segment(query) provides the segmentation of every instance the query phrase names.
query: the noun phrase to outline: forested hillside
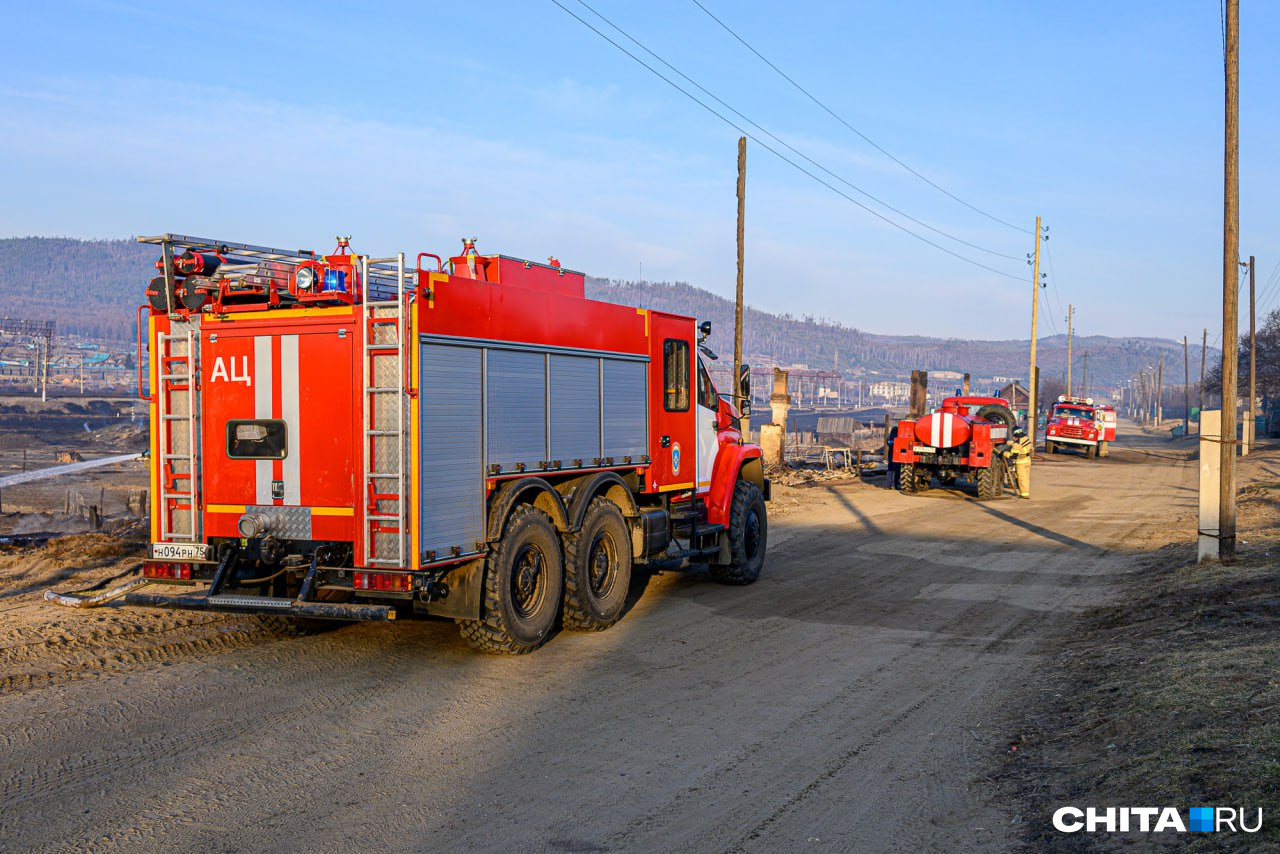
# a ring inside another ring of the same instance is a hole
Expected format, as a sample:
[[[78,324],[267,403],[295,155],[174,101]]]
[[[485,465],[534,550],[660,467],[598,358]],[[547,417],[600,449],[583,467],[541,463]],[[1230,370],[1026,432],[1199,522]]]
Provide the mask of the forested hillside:
[[[155,272],[152,263],[158,255],[156,248],[125,240],[86,241],[64,238],[25,237],[0,240],[0,315],[14,318],[56,321],[58,333],[106,339],[125,339],[132,335],[136,307],[142,302],[144,288]]]
[[[157,249],[127,240],[84,241],[64,238],[0,238],[0,316],[56,321],[59,333],[122,340],[132,335],[135,308],[142,301],[144,287],[153,274]],[[906,377],[912,369],[969,371],[976,376],[1000,375],[1026,377],[1028,344],[1026,340],[969,340],[879,335],[820,318],[770,314],[748,307],[745,313],[745,351],[753,360],[770,359],[785,366],[798,363],[829,370],[836,364],[843,373],[889,379]],[[686,314],[713,322],[712,348],[727,356],[732,352],[733,302],[685,283],[634,282],[588,278],[588,294],[594,298]],[[1088,337],[1075,341],[1076,371],[1082,370],[1081,354],[1088,351],[1091,386],[1116,384],[1165,355],[1167,382],[1180,382],[1182,355],[1181,343],[1161,339]],[[1061,335],[1041,339],[1039,360],[1045,377],[1065,372],[1066,340]],[[1193,374],[1198,375],[1199,347],[1193,344],[1190,356]],[[1208,363],[1216,364],[1221,355],[1211,349]]]
[[[875,373],[889,378],[907,376],[913,369],[962,371],[979,376],[1027,376],[1028,340],[971,340],[879,335],[818,318],[768,314],[748,307],[744,312],[744,351],[754,357],[772,358],[782,365],[800,363],[828,371],[837,363],[841,371]],[[733,302],[684,283],[627,282],[588,278],[588,294],[596,298],[690,315],[713,322],[712,348],[721,353],[732,353]],[[1163,339],[1088,336],[1073,341],[1074,380],[1078,383],[1086,351],[1090,386],[1115,385],[1165,356],[1166,383],[1181,383],[1183,356],[1182,343]],[[1065,374],[1067,347],[1065,334],[1040,338],[1037,355],[1043,378]],[[1189,348],[1193,383],[1198,378],[1200,349],[1198,341]],[[1211,366],[1220,360],[1220,352],[1211,348],[1207,359]]]

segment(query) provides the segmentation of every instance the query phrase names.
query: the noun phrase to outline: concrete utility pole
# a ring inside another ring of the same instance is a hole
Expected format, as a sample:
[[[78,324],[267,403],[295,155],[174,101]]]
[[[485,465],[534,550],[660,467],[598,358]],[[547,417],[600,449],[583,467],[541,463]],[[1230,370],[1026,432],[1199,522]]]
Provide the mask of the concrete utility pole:
[[[1223,307],[1223,349],[1218,538],[1218,558],[1224,562],[1233,562],[1236,555],[1236,495],[1235,476],[1237,433],[1238,269],[1239,253],[1239,178],[1238,167],[1239,145],[1238,119],[1239,107],[1239,0],[1225,0],[1225,94]]]
[[[1161,353],[1158,365],[1157,384],[1155,411],[1155,422],[1156,426],[1162,425],[1163,411],[1163,370],[1164,354]]]
[[[1068,330],[1067,341],[1067,362],[1066,379],[1067,397],[1074,396],[1072,380],[1072,336],[1073,306],[1069,304],[1069,309],[1067,321]]]
[[[1034,251],[1032,317],[1030,349],[1030,363],[1028,379],[1030,384],[1028,407],[1027,430],[1033,450],[1035,446],[1037,423],[1037,333],[1038,311],[1038,292],[1040,288],[1040,272],[1041,217],[1037,215],[1035,230],[1035,247]]]
[[[1248,430],[1246,434],[1248,448],[1252,449],[1256,424],[1256,340],[1255,317],[1255,284],[1254,265],[1255,259],[1252,254],[1249,258],[1249,311],[1250,333],[1250,382],[1249,415]]]
[[[744,262],[745,258],[744,236],[745,204],[746,138],[742,136],[738,142],[738,169],[736,190],[737,196],[737,273],[732,394],[741,407],[740,392],[740,381],[742,369]],[[745,416],[741,419],[739,427],[745,437],[749,432],[749,417]]]
[[[1184,344],[1184,435],[1189,435],[1189,358],[1187,337],[1184,335],[1183,346]]]

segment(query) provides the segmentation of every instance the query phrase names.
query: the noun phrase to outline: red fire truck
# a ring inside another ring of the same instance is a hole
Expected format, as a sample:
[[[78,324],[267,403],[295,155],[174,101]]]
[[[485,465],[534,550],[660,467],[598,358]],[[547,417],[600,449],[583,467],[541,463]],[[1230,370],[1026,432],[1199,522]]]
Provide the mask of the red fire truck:
[[[898,489],[907,494],[928,491],[935,477],[944,485],[949,485],[962,478],[973,482],[979,499],[995,498],[1002,493],[1005,477],[1005,464],[1000,452],[1011,436],[1016,420],[1006,401],[1000,398],[976,396],[959,396],[944,399],[941,406],[933,412],[918,419],[907,418],[898,422],[892,445],[892,462],[898,465]]]
[[[583,273],[500,255],[481,255],[468,239],[461,255],[374,258],[354,253],[344,237],[331,255],[164,234],[139,240],[159,247],[161,256],[139,315],[139,349],[149,346],[153,515],[147,577],[157,583],[129,594],[129,604],[345,620],[389,620],[414,614],[453,618],[473,647],[516,654],[540,647],[559,622],[570,629],[601,630],[622,616],[633,564],[705,563],[715,581],[745,585],[758,579],[766,552],[768,487],[758,446],[742,441],[736,408],[718,394],[701,360],[709,327],[688,317],[586,299]],[[749,401],[746,376],[736,394]]]
[[[1107,441],[1105,437],[1105,425],[1091,398],[1078,398],[1061,395],[1053,406],[1046,420],[1045,431],[1045,452],[1052,454],[1066,447],[1074,447],[1082,450],[1087,458],[1104,457],[1108,455]]]

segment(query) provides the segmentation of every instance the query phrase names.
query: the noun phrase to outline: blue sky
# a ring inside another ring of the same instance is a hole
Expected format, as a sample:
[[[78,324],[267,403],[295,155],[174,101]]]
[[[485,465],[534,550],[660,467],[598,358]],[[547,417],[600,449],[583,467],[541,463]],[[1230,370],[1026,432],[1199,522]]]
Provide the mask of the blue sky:
[[[0,57],[0,236],[115,237],[169,231],[274,245],[326,248],[334,234],[351,233],[360,252],[454,252],[462,236],[478,235],[481,250],[538,259],[554,254],[570,267],[605,277],[685,281],[731,297],[735,278],[736,131],[687,99],[548,1],[381,4],[140,3],[96,1],[13,4]],[[891,153],[962,199],[1024,230],[1002,226],[940,194],[858,138],[757,59],[689,0],[594,0],[591,6],[707,89],[842,179],[942,231],[990,251],[969,248],[865,202],[911,230],[1014,278],[988,272],[930,247],[844,200],[752,142],[748,151],[747,296],[762,309],[828,318],[870,331],[970,338],[1025,338],[1029,333],[1031,229],[1038,213],[1050,227],[1041,332],[1065,331],[1065,304],[1075,303],[1080,334],[1179,336],[1221,331],[1222,47],[1218,3],[787,3],[703,0],[704,5],[833,111]],[[1244,0],[1242,12],[1241,109],[1242,254],[1257,254],[1259,288],[1280,262],[1280,122],[1273,103],[1280,86],[1280,6]],[[641,53],[576,0],[560,0],[584,19]]]

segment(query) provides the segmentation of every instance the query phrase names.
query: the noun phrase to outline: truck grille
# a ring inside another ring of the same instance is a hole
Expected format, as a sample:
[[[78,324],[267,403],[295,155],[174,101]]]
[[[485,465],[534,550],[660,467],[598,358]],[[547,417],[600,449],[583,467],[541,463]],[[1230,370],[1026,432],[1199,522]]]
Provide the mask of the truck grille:
[[[1058,429],[1058,435],[1069,438],[1074,438],[1083,439],[1088,438],[1086,428],[1075,426],[1060,426]]]

